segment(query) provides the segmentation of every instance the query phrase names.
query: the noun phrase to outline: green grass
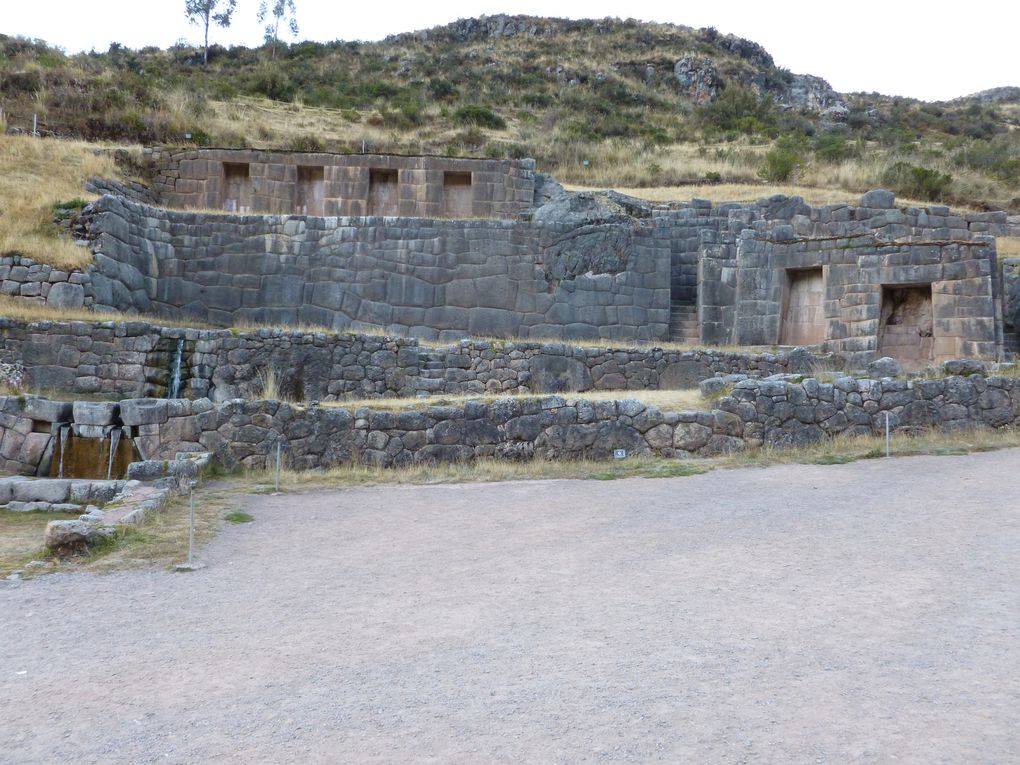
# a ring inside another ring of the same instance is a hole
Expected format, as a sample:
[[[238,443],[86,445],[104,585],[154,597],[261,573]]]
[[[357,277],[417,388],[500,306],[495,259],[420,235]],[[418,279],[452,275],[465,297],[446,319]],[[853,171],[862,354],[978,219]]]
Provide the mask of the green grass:
[[[235,510],[224,515],[223,517],[225,521],[235,524],[246,524],[254,521],[254,516],[243,511]]]

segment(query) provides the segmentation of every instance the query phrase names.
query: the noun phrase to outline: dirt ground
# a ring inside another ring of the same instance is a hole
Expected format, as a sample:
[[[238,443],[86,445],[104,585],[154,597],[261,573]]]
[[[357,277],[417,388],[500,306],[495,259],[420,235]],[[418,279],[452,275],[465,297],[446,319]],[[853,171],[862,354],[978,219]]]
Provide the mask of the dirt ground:
[[[1020,449],[956,457],[917,457],[829,466],[792,465],[711,473],[679,479],[381,487],[244,498],[254,523],[228,527],[200,553],[208,568],[187,575],[158,570],[49,575],[0,587],[0,763],[395,762],[550,762],[1000,763],[1020,761],[1020,510],[1016,486]]]

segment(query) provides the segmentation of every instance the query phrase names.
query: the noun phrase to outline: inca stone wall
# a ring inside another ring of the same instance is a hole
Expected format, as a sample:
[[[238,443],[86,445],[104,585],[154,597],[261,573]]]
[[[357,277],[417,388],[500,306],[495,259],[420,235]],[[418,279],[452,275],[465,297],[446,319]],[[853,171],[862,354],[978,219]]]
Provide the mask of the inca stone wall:
[[[1006,222],[1004,214],[975,215],[970,220],[952,215],[947,207],[896,208],[891,193],[878,190],[865,195],[860,207],[838,205],[812,209],[801,202],[787,220],[755,219],[735,233],[735,225],[717,234],[706,233],[699,274],[699,316],[704,343],[758,344],[783,342],[783,314],[792,275],[818,268],[824,287],[824,301],[818,306],[823,347],[859,363],[882,352],[883,290],[905,287],[929,286],[933,329],[931,362],[962,357],[996,359],[1002,342],[1000,272],[996,262],[994,238],[983,233]],[[735,209],[730,217],[743,218],[745,212]]]
[[[892,429],[910,433],[932,428],[951,430],[1016,425],[1020,419],[1020,381],[1012,378],[974,376],[914,381],[839,378],[833,383],[779,377],[743,380],[710,411],[665,412],[634,400],[590,401],[580,397],[549,396],[469,402],[460,406],[437,405],[397,411],[294,405],[273,401],[234,400],[215,405],[207,399],[125,401],[116,406],[125,432],[143,459],[170,459],[180,452],[210,451],[228,466],[267,467],[279,445],[289,465],[304,469],[362,462],[384,466],[491,458],[521,460],[535,457],[549,459],[609,458],[617,448],[631,456],[654,455],[677,458],[723,454],[762,444],[783,447],[814,443],[840,434],[861,435],[881,433],[888,413]],[[32,456],[25,451],[34,435],[40,444],[53,423],[25,410],[40,407],[37,399],[2,397],[0,401],[0,455],[11,464],[30,465]]]
[[[91,284],[96,304],[219,325],[247,322],[278,324],[306,323],[335,328],[383,328],[389,333],[444,340],[466,336],[529,337],[647,341],[664,337],[668,326],[670,270],[669,228],[657,220],[563,225],[490,220],[454,221],[414,219],[221,216],[160,210],[107,195],[95,204],[90,229],[97,260]]]
[[[463,159],[446,157],[381,155],[341,155],[337,154],[214,149],[160,152],[153,190],[163,205],[188,209],[228,209],[238,213],[299,214],[334,216],[392,216],[442,218],[515,218],[532,206],[534,193],[534,160]]]
[[[0,360],[24,366],[24,383],[29,389],[112,396],[166,396],[178,352],[182,395],[191,398],[209,397],[215,401],[260,395],[268,371],[272,371],[283,396],[300,401],[330,401],[350,398],[439,394],[504,393],[692,388],[708,377],[730,374],[770,375],[783,372],[809,373],[815,364],[830,361],[802,351],[751,354],[714,350],[683,351],[650,347],[582,347],[561,343],[515,342],[468,340],[441,347],[421,346],[416,339],[354,334],[273,330],[241,331],[165,328],[142,321],[94,322],[24,322],[0,318]]]

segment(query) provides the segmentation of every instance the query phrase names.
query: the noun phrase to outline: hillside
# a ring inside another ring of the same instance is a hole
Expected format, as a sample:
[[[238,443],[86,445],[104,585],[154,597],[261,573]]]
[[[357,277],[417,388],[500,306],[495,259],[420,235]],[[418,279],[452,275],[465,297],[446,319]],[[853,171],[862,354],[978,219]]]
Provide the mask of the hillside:
[[[791,184],[845,197],[878,185],[894,188],[901,196],[981,208],[1020,210],[1020,93],[1013,87],[937,104],[871,94],[837,94],[820,78],[777,69],[770,54],[754,42],[709,30],[613,19],[574,21],[516,16],[492,16],[396,36],[374,43],[343,42],[282,45],[272,61],[267,48],[211,48],[209,65],[203,68],[200,48],[130,50],[114,44],[107,52],[68,56],[40,42],[0,35],[0,106],[7,129],[28,130],[36,113],[46,134],[126,144],[191,142],[212,145],[536,158],[541,168],[572,184],[653,189],[648,195],[692,196],[677,185],[727,183],[758,188],[758,184]]]

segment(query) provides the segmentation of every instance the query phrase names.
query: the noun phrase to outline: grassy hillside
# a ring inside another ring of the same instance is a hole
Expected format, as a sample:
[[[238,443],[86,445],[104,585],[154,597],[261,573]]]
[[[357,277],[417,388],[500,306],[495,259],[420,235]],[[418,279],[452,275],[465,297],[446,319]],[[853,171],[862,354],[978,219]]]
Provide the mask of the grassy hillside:
[[[208,67],[202,66],[201,50],[185,47],[133,51],[114,45],[107,52],[68,56],[41,43],[0,35],[0,122],[25,130],[36,112],[46,132],[85,140],[137,143],[192,143],[205,145],[443,154],[496,157],[535,156],[541,168],[574,185],[655,189],[656,196],[691,197],[692,190],[662,191],[679,185],[727,183],[747,186],[790,184],[845,198],[877,185],[894,188],[901,196],[980,208],[1020,210],[1020,94],[1010,91],[938,105],[871,94],[845,95],[846,110],[836,118],[817,109],[791,106],[795,76],[774,66],[771,56],[757,44],[711,30],[617,20],[573,21],[519,17],[489,17],[373,42],[300,43],[279,48],[275,62],[264,48],[212,48]],[[690,61],[702,80],[680,83],[673,70],[681,58]]]

